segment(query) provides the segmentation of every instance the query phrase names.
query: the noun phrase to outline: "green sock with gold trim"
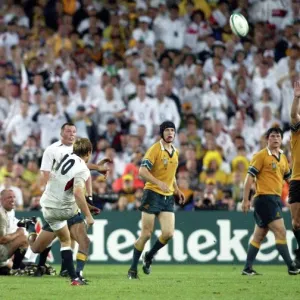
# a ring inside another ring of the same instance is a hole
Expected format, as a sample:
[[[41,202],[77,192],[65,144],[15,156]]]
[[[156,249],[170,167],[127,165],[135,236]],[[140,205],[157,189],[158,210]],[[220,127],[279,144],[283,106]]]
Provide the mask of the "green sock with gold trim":
[[[292,260],[288,249],[287,242],[286,240],[276,240],[276,248],[284,260],[287,266],[289,267],[291,266],[293,261]]]
[[[247,255],[246,263],[244,269],[252,269],[252,266],[254,261],[256,257],[258,252],[259,252],[260,244],[253,241],[251,241],[248,248]]]
[[[138,263],[141,256],[143,250],[141,251],[137,249],[135,248],[137,247],[134,247],[133,256],[132,263],[130,269],[133,270],[137,270]]]

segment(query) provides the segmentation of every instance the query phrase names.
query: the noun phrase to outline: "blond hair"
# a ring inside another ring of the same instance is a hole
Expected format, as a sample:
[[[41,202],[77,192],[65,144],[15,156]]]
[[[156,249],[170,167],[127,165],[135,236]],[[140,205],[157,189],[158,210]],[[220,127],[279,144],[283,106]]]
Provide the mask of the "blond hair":
[[[73,146],[73,153],[77,155],[82,158],[86,156],[92,152],[92,145],[89,139],[87,138],[78,138],[75,142]]]

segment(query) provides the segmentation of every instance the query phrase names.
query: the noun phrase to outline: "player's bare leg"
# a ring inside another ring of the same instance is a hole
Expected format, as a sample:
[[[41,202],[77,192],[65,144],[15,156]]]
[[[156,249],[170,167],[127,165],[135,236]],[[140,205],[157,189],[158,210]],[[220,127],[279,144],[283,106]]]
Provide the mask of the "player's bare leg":
[[[83,281],[85,282],[86,281],[83,276],[83,270],[86,262],[88,258],[90,242],[90,240],[87,235],[87,231],[85,223],[78,223],[71,226],[70,229],[71,238],[75,240],[79,245],[79,247],[76,259],[76,273],[79,278]]]
[[[300,203],[296,202],[297,203],[292,203],[290,206],[291,215],[292,219],[293,232],[298,244],[298,249],[295,250],[295,254],[296,256],[295,261],[297,268],[300,268]]]
[[[72,285],[80,285],[84,284],[77,276],[75,270],[73,262],[73,254],[71,248],[71,238],[69,230],[67,224],[64,227],[54,232],[60,241],[61,245],[61,250],[60,248],[62,260],[64,260],[65,265],[67,269],[72,282]]]
[[[288,273],[291,275],[295,275],[299,274],[300,270],[299,271],[297,267],[296,269],[295,263],[292,261],[287,244],[286,235],[286,230],[283,219],[279,219],[275,220],[268,224],[269,229],[274,233],[276,242],[276,247],[278,251],[284,260],[288,268]]]
[[[163,247],[167,244],[169,240],[173,237],[175,224],[175,218],[174,213],[170,212],[161,212],[158,217],[158,221],[159,220],[162,233],[161,235],[153,246],[149,252],[146,252],[143,258],[143,270],[145,274],[149,275],[151,271],[151,266],[154,255]]]
[[[35,236],[29,236],[28,238],[31,249],[34,253],[40,253],[38,266],[34,273],[34,276],[39,277],[46,273],[50,275],[52,275],[56,274],[56,271],[50,266],[47,270],[46,263],[47,259],[49,252],[50,252],[53,241],[56,237],[54,233],[49,231],[44,230],[43,229],[32,243],[32,240],[34,240],[30,238]]]
[[[251,275],[249,276],[256,275],[260,275],[254,270],[253,269],[253,263],[256,257],[262,242],[266,236],[269,230],[268,228],[263,228],[259,227],[256,225],[254,230],[253,237],[249,245],[247,253],[247,257],[246,262],[244,268],[242,272],[242,275]]]
[[[154,214],[150,214],[143,212],[142,213],[142,220],[141,218],[142,224],[141,235],[135,243],[134,246],[133,257],[131,266],[128,272],[128,278],[131,279],[137,279],[137,268],[139,260],[143,250],[146,243],[151,237],[154,228],[155,216]]]

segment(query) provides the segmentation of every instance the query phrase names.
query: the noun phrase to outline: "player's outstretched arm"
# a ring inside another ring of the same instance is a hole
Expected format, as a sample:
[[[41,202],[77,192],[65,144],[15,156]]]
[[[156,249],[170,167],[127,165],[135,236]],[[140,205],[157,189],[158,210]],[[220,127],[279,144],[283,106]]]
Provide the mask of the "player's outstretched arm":
[[[87,168],[88,166],[89,170],[93,170],[97,171],[102,174],[105,175],[106,175],[109,170],[109,167],[105,164],[108,163],[112,163],[112,160],[108,158],[105,158],[96,164],[91,163],[87,163]]]
[[[244,184],[244,190],[243,195],[242,208],[243,212],[247,213],[250,208],[250,200],[249,198],[251,187],[254,181],[254,177],[252,175],[248,174],[247,175]]]
[[[298,124],[300,121],[300,81],[296,81],[294,84],[294,98],[292,103],[291,112],[291,124],[294,125]]]
[[[168,185],[163,182],[162,182],[153,176],[147,168],[148,167],[142,166],[141,166],[139,170],[139,175],[144,181],[149,182],[153,184],[158,186],[162,191],[166,193],[170,192]]]

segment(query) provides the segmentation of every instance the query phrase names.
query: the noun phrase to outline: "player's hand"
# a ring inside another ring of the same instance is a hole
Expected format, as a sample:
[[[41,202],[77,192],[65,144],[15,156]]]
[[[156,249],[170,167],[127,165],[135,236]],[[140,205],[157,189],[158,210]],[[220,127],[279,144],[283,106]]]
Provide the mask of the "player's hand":
[[[243,200],[242,203],[242,210],[245,214],[246,213],[249,211],[250,207],[250,201],[248,200]]]
[[[186,203],[186,199],[184,194],[179,190],[175,193],[178,195],[179,199],[179,204],[184,205]]]
[[[88,203],[88,207],[92,215],[96,215],[100,214],[101,210],[99,208]]]
[[[295,82],[294,83],[294,96],[296,97],[300,97],[300,82],[299,80]]]
[[[93,225],[94,224],[94,220],[92,216],[87,216],[85,220],[88,227]]]
[[[108,166],[107,167],[106,163],[112,163],[112,160],[109,158],[105,158],[103,159],[99,162],[97,163],[98,167],[98,172],[104,175],[105,176],[106,176],[108,171],[110,170]]]
[[[162,191],[166,193],[169,193],[170,191],[169,186],[163,182],[160,181],[158,184],[158,185],[161,190]]]

